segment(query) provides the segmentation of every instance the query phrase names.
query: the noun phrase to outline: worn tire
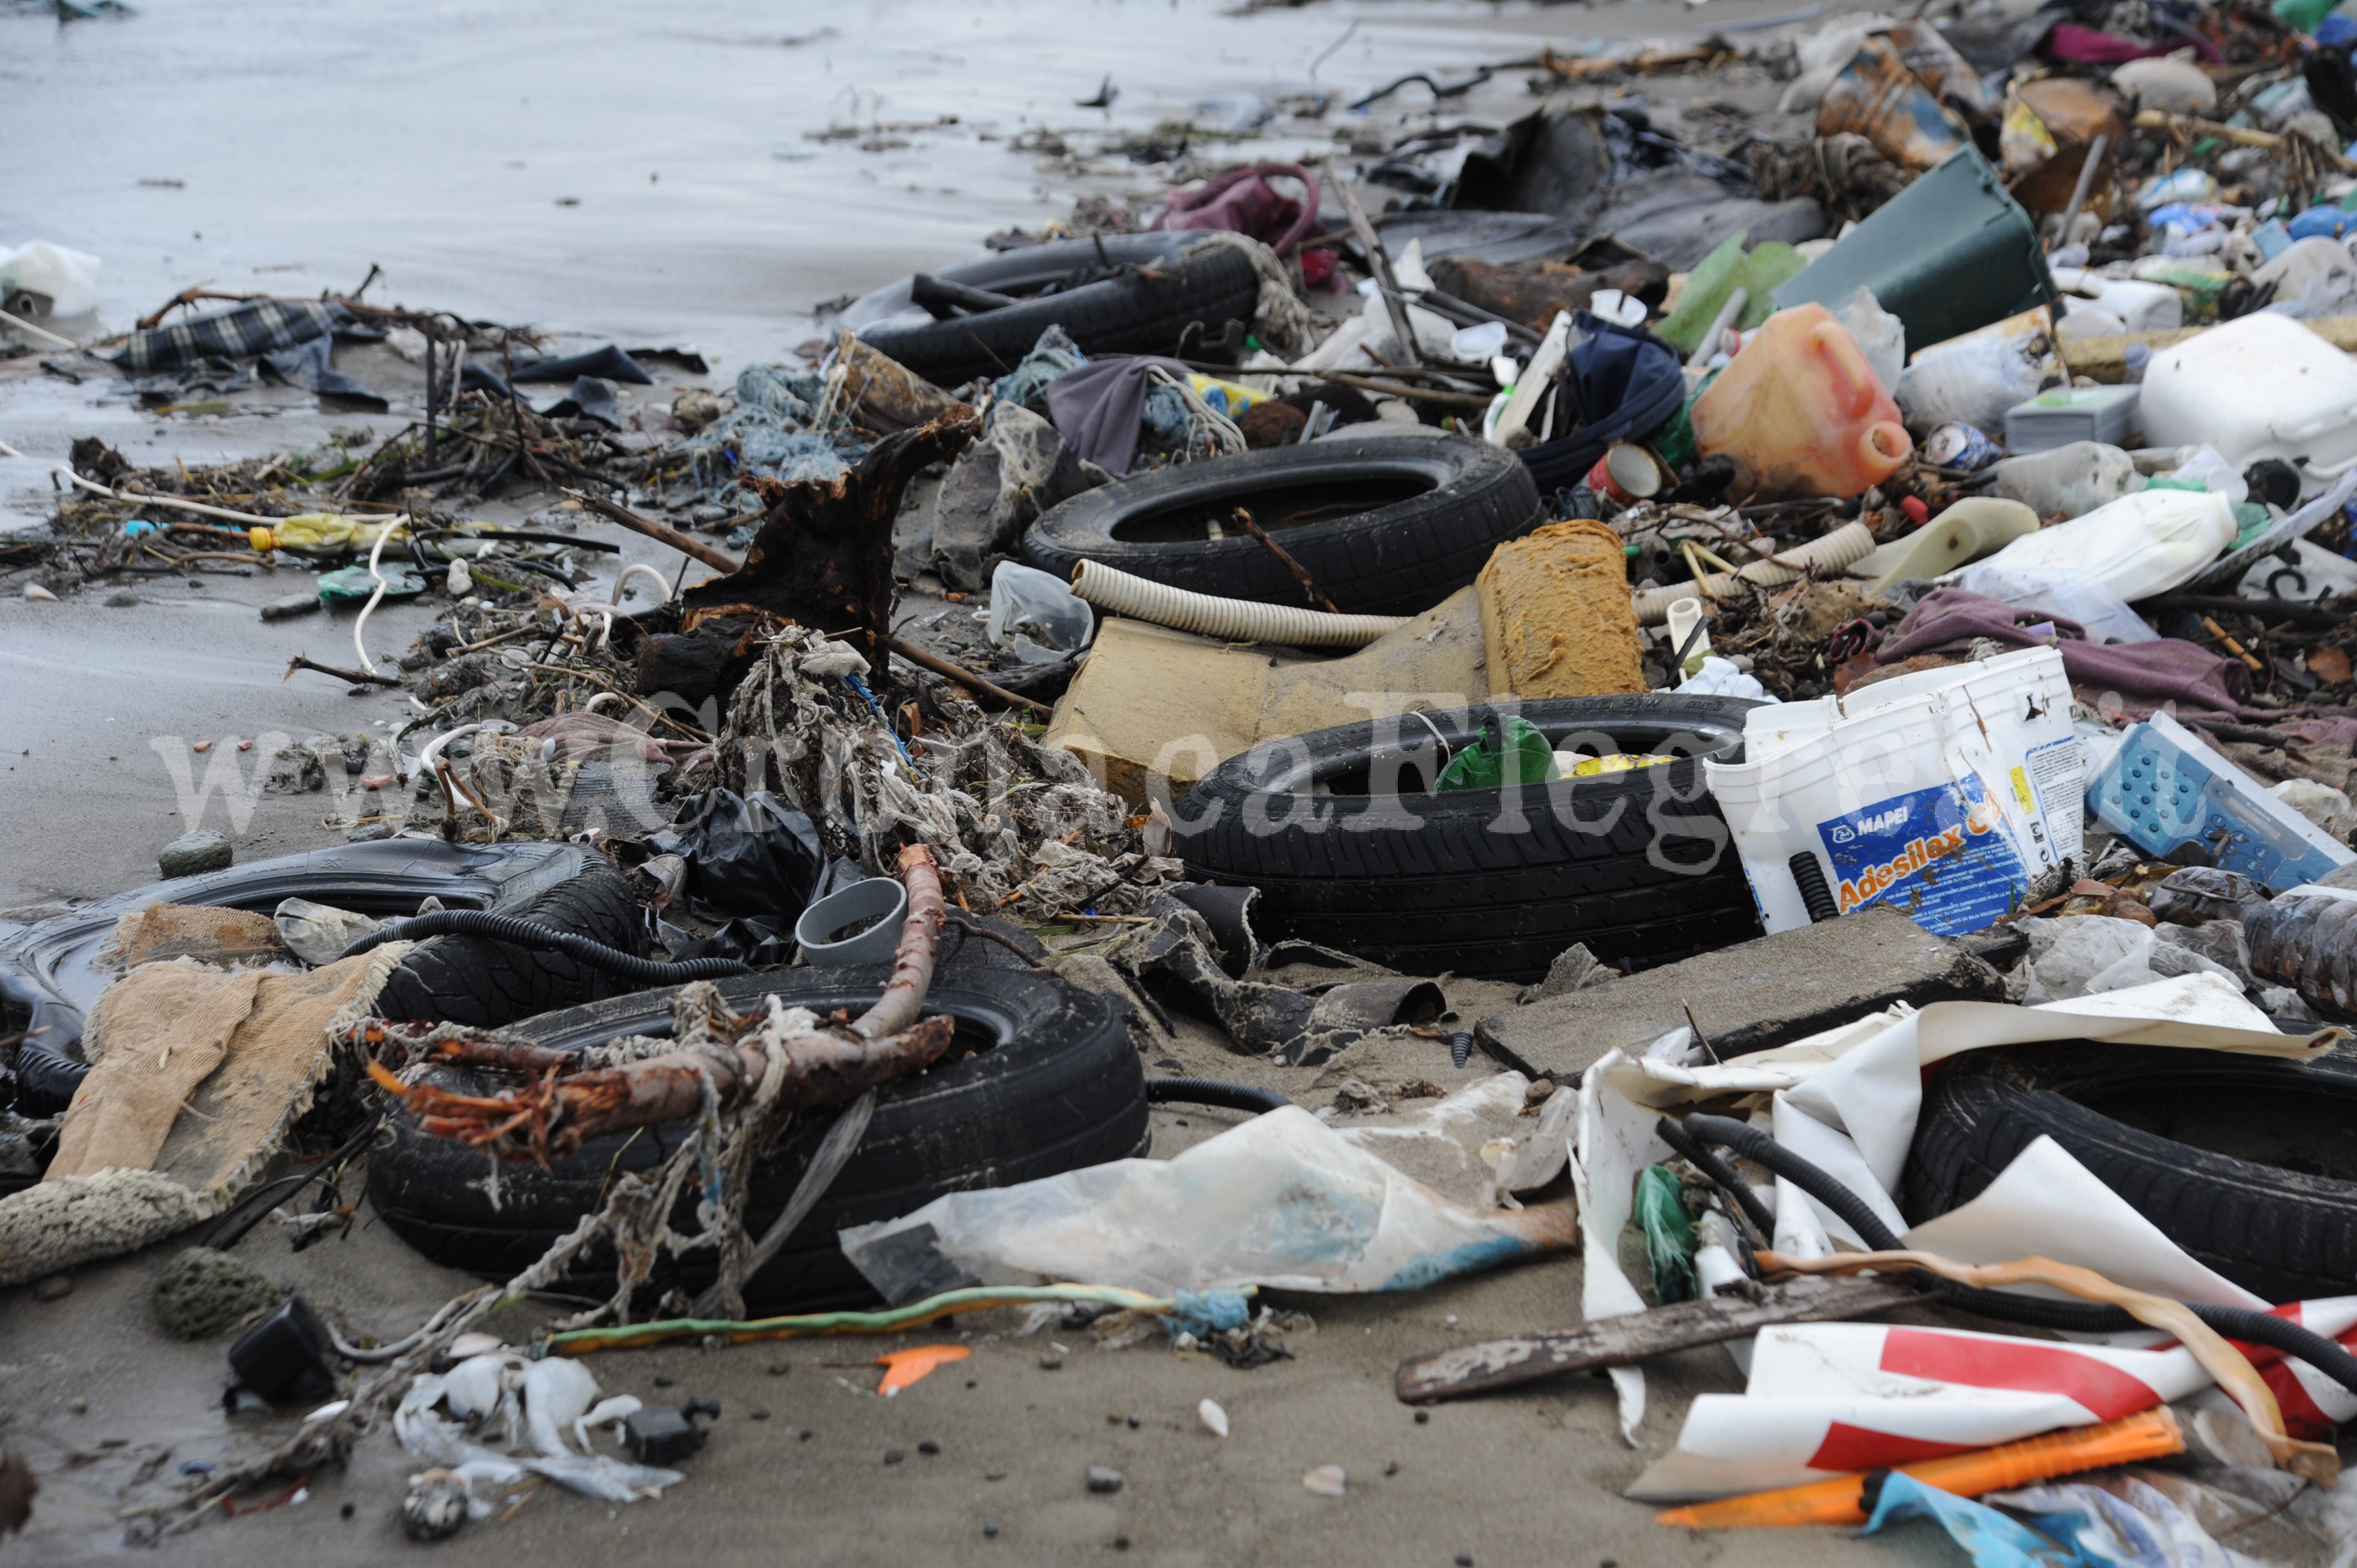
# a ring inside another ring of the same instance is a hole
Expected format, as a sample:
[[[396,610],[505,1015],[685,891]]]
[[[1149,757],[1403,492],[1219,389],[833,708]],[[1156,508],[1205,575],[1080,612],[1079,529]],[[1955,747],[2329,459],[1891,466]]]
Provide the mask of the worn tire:
[[[1677,753],[1677,762],[1555,784],[1424,793],[1411,784],[1437,775],[1437,748],[1414,714],[1378,726],[1369,722],[1265,743],[1200,780],[1174,811],[1177,845],[1190,875],[1216,884],[1257,886],[1263,895],[1254,916],[1265,935],[1308,939],[1407,972],[1534,980],[1576,941],[1608,963],[1658,963],[1757,934],[1756,911],[1727,826],[1704,786],[1699,757],[1739,758],[1744,713],[1755,704],[1741,699],[1643,695],[1532,701],[1516,709],[1559,746]],[[1452,749],[1479,733],[1487,709],[1426,714]],[[1364,794],[1372,757],[1400,766],[1396,796]]]
[[[869,346],[938,385],[952,389],[975,379],[1003,376],[1013,371],[1049,327],[1060,326],[1085,353],[1174,355],[1186,346],[1200,358],[1204,342],[1225,338],[1231,322],[1250,323],[1255,313],[1261,281],[1250,257],[1240,246],[1215,245],[1183,253],[1205,237],[1190,233],[1107,238],[1103,254],[1115,263],[1150,266],[1158,278],[1135,272],[972,316],[906,324],[891,319],[854,327]],[[1095,242],[1058,242],[936,270],[935,276],[1002,294],[1033,288],[1079,270],[1102,265]]]
[[[0,1033],[35,1032],[16,1062],[20,1107],[32,1114],[61,1110],[87,1069],[78,1050],[84,1015],[110,978],[91,962],[120,918],[156,901],[269,911],[285,897],[300,897],[376,916],[408,915],[429,895],[451,908],[484,910],[556,925],[635,953],[644,950],[634,907],[622,876],[600,854],[574,844],[541,843],[454,847],[438,840],[393,839],[288,855],[143,886],[20,931],[0,943]],[[471,938],[444,937],[422,943],[392,978],[380,1004],[391,1016],[433,1018],[490,1026],[617,992],[624,985],[559,953],[520,950]]]
[[[1226,522],[1236,507],[1247,508],[1341,611],[1407,615],[1429,607],[1473,580],[1497,544],[1530,532],[1544,517],[1529,471],[1512,453],[1467,437],[1383,434],[1379,426],[1361,426],[1326,439],[1167,467],[1083,493],[1043,513],[1024,536],[1025,560],[1066,580],[1084,559],[1191,591],[1269,604],[1303,605],[1302,585],[1261,543],[1240,532],[1220,541],[1201,537],[1206,517]],[[1339,504],[1362,506],[1347,515],[1296,523],[1288,508],[1321,510]]]
[[[2183,1049],[2083,1045],[2042,1045],[1969,1052],[1943,1067],[1925,1093],[1901,1200],[1911,1221],[1930,1219],[1975,1197],[2037,1137],[2050,1136],[2121,1198],[2204,1265],[2274,1304],[2346,1294],[2357,1273],[2357,1053],[2345,1047],[2312,1062],[2292,1063]]]
[[[971,964],[938,979],[926,1004],[995,1042],[987,1048],[881,1088],[866,1136],[834,1184],[774,1261],[748,1283],[748,1307],[761,1314],[856,1305],[875,1297],[834,1240],[841,1228],[902,1216],[946,1192],[1014,1184],[1144,1153],[1148,1134],[1144,1079],[1120,1004],[1039,973]],[[528,1265],[596,1205],[613,1175],[659,1165],[686,1129],[683,1123],[594,1140],[546,1168],[512,1165],[499,1172],[496,1204],[485,1190],[489,1157],[448,1140],[424,1137],[404,1114],[371,1164],[369,1191],[389,1226],[432,1260],[490,1278],[506,1279]],[[611,999],[524,1021],[512,1034],[546,1046],[587,1047],[624,1034],[669,1034],[671,993],[662,990]],[[872,1002],[889,972],[882,967],[780,972],[721,982],[721,995],[741,1012],[769,993],[819,1011]],[[832,1116],[806,1116],[755,1169],[747,1221],[757,1235],[781,1211]],[[715,1276],[709,1253],[660,1267],[654,1285],[701,1291]],[[612,1258],[605,1253],[575,1273],[571,1288],[598,1295],[613,1290]],[[479,1076],[445,1068],[432,1079],[458,1090],[489,1086]],[[682,1230],[693,1230],[692,1202],[673,1221]]]

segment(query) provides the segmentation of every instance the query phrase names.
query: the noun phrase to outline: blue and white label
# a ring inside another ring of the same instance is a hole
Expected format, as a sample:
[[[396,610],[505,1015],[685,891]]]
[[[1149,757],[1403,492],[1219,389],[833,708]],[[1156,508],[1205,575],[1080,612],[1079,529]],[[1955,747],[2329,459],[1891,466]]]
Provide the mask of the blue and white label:
[[[1842,915],[1879,902],[1896,908],[1934,934],[1952,935],[1983,929],[2019,903],[2030,880],[2018,845],[2005,827],[2002,811],[1973,774],[1952,783],[1900,795],[1818,824],[1818,832],[1838,880],[1836,900]]]

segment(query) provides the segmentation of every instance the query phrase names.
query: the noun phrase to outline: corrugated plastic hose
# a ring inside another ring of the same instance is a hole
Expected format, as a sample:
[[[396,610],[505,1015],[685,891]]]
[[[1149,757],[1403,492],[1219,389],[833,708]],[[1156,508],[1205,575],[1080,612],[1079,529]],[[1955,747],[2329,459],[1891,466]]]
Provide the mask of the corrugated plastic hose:
[[[339,956],[347,959],[391,940],[415,940],[436,936],[460,935],[481,938],[523,947],[561,951],[578,961],[643,985],[655,986],[751,974],[757,971],[740,961],[715,957],[670,963],[649,960],[601,944],[580,933],[565,931],[511,917],[484,911],[442,910],[391,921],[348,946]]]
[[[1229,641],[1261,642],[1297,647],[1362,646],[1404,625],[1406,618],[1329,613],[1301,607],[1278,606],[1211,596],[1169,586],[1092,561],[1082,561],[1073,573],[1072,592],[1098,609]]]
[[[1759,1129],[1730,1118],[1694,1112],[1677,1123],[1664,1117],[1656,1129],[1674,1128],[1698,1144],[1724,1146],[1785,1178],[1846,1222],[1875,1251],[1903,1251],[1904,1244],[1858,1196],[1830,1174]],[[1952,1305],[1987,1317],[2061,1330],[2102,1333],[2138,1329],[2147,1326],[2119,1306],[2083,1301],[2059,1301],[1960,1285],[1916,1270],[1914,1277],[1942,1294]],[[2305,1362],[2357,1393],[2357,1357],[2338,1343],[2285,1318],[2246,1308],[2188,1301],[2184,1305],[2210,1326],[2229,1338],[2266,1345]],[[1757,1222],[1759,1200],[1732,1171],[1712,1175]]]
[[[1666,620],[1669,605],[1680,598],[1724,596],[1735,589],[1738,581],[1768,588],[1795,581],[1808,569],[1833,571],[1852,565],[1872,553],[1877,544],[1867,524],[1855,521],[1815,541],[1775,553],[1770,559],[1751,561],[1732,575],[1715,572],[1694,581],[1641,591],[1634,595],[1634,609],[1640,624],[1657,625]]]

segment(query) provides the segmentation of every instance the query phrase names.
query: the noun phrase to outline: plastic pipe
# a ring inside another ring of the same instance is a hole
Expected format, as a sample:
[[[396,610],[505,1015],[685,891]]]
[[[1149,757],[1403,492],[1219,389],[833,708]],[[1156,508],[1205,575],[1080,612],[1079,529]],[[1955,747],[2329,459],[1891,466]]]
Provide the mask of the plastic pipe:
[[[1277,606],[1199,594],[1161,584],[1092,561],[1082,561],[1073,573],[1073,594],[1097,609],[1230,641],[1262,642],[1301,647],[1362,646],[1405,624],[1405,618],[1369,615],[1340,615],[1297,607]]]
[[[1837,571],[1866,558],[1877,547],[1871,531],[1861,521],[1853,521],[1822,538],[1747,564],[1732,575],[1714,573],[1697,580],[1639,592],[1632,598],[1639,623],[1656,626],[1665,621],[1670,605],[1681,598],[1699,596],[1712,598],[1731,592],[1740,582],[1768,588],[1795,581],[1808,570]]]

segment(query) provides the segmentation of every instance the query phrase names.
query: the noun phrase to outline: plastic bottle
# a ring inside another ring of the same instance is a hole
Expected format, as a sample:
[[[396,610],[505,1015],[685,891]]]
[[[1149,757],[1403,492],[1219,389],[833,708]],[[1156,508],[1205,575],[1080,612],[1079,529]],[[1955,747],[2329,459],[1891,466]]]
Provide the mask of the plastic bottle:
[[[2266,457],[2283,457],[2313,473],[2336,474],[2357,457],[2357,362],[2296,319],[2262,310],[2230,321],[2153,353],[2140,393],[2139,412],[2147,440],[2155,446],[2207,444],[2238,470]]]
[[[1020,630],[1030,632],[1043,646],[1068,652],[1088,645],[1093,636],[1094,616],[1089,604],[1076,596],[1068,585],[1051,574],[1004,560],[994,570],[985,635],[994,643]]]
[[[1898,401],[1916,427],[1955,422],[1967,423],[1993,435],[2002,435],[2005,411],[2035,395],[2061,376],[2061,368],[2052,352],[2050,328],[2042,320],[2020,329],[1984,330],[1923,350],[1900,375]]]
[[[1913,453],[1896,405],[1850,333],[1823,306],[1809,304],[1777,312],[1692,406],[1692,420],[1699,452],[1732,457],[1737,467],[1736,490],[1758,498],[1856,495],[1892,475]]]
[[[2054,270],[2058,288],[2093,299],[2107,313],[2123,322],[2125,331],[2140,332],[2175,329],[2182,326],[2182,296],[2165,284],[2107,277],[2083,269],[2059,268]]]
[[[2239,528],[2232,503],[2222,495],[2196,490],[2148,489],[2113,501],[2088,513],[2018,540],[1988,559],[1990,567],[2031,572],[2072,572],[2089,575],[2131,604],[2175,587],[2197,575],[2233,542]]]
[[[1995,493],[1999,497],[2026,504],[2042,519],[2054,517],[2077,518],[2143,489],[2145,481],[2130,454],[2114,446],[2083,440],[2044,452],[2004,459],[1996,466]]]
[[[389,520],[322,513],[299,515],[279,520],[267,527],[256,525],[246,530],[253,548],[258,552],[284,550],[300,553],[340,553],[374,543],[378,532]],[[387,545],[404,544],[409,537],[406,527],[394,526]]]

